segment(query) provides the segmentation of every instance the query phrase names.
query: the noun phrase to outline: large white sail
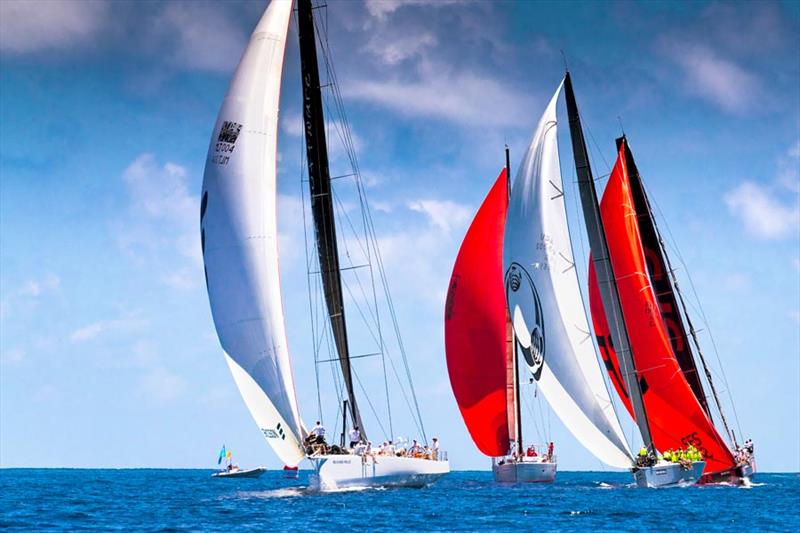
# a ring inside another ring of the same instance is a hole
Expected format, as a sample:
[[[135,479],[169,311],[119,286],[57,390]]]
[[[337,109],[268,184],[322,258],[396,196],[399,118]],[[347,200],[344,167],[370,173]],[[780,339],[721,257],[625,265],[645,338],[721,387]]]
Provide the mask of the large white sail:
[[[556,104],[561,90],[559,86],[541,118],[512,188],[505,230],[503,267],[505,272],[506,294],[515,334],[521,347],[521,351],[539,387],[554,411],[579,441],[599,459],[612,466],[630,468],[631,456],[607,389],[595,351],[579,287],[568,229],[559,161],[557,138]]]
[[[287,343],[279,280],[276,199],[276,175],[278,116],[284,52],[292,6],[291,0],[272,0],[257,26],[238,66],[219,113],[209,147],[204,176],[201,210],[201,227],[206,278],[213,319],[227,362],[248,408],[265,437],[281,460],[292,467],[305,457],[302,445],[303,431],[297,405]]]

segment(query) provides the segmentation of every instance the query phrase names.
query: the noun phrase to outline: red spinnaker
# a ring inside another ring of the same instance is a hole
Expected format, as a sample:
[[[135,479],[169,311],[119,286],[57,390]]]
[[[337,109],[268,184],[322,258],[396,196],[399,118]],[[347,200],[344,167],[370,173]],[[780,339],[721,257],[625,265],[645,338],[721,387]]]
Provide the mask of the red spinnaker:
[[[465,236],[454,265],[445,306],[445,335],[446,357],[451,385],[463,418],[473,440],[481,452],[489,456],[502,456],[508,452],[510,436],[507,406],[507,317],[502,265],[503,238],[508,199],[507,172],[503,170],[482,204]]]
[[[600,205],[602,218],[624,318],[642,391],[649,424],[656,449],[663,450],[693,445],[700,450],[707,462],[705,473],[717,472],[736,466],[732,454],[701,406],[681,370],[672,348],[668,332],[662,320],[657,301],[648,277],[638,222],[631,194],[623,143]],[[590,303],[593,324],[603,358],[613,383],[629,412],[633,416],[617,358],[613,348],[594,270],[590,259],[589,279]]]

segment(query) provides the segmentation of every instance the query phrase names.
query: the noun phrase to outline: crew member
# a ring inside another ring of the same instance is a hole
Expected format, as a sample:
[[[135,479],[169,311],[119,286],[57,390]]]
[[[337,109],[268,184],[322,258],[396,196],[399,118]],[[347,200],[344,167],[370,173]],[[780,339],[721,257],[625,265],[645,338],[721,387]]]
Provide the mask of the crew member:
[[[325,443],[325,428],[322,426],[320,421],[316,421],[316,426],[312,429],[311,433],[315,438],[318,443]]]
[[[350,443],[349,447],[352,448],[360,442],[361,438],[361,434],[358,426],[354,426],[352,430],[349,433],[349,437]]]

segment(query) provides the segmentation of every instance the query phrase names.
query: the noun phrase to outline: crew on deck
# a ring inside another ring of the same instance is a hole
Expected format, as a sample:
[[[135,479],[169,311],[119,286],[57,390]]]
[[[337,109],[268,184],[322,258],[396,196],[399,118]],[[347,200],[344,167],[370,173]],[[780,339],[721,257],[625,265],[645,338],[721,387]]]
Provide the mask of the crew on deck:
[[[349,438],[350,442],[349,447],[354,448],[361,440],[361,434],[358,426],[354,426],[352,430],[349,433]]]

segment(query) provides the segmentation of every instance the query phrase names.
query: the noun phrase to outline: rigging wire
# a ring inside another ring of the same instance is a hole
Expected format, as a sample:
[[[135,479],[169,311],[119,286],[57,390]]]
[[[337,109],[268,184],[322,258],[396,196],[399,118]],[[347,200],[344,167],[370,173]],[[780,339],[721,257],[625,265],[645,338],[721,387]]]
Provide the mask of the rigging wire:
[[[355,152],[355,145],[344,108],[337,78],[331,59],[327,20],[322,24],[315,18],[314,22],[320,39],[319,43],[325,65],[332,102],[339,120],[327,122],[326,129],[332,126],[343,145],[355,178],[362,214],[366,247],[362,247],[362,251],[366,250],[369,266],[375,312],[370,308],[367,314],[357,305],[359,311],[371,336],[375,339],[375,333],[369,326],[368,314],[372,316],[378,331],[377,340],[381,353],[387,404],[391,434],[392,415],[388,379],[385,365],[387,358],[409,408],[414,422],[421,434],[425,443],[427,442],[418,401],[411,377],[407,356],[400,334],[396,313],[389,289],[384,266],[377,243],[377,238]],[[373,253],[382,288],[385,294],[395,335],[403,362],[406,377],[414,404],[413,408],[394,362],[384,341],[380,326],[380,320],[372,261]],[[355,275],[362,295],[367,295],[357,271]],[[377,418],[373,405],[360,381],[358,382]],[[330,336],[327,332],[330,328],[330,323],[325,329],[329,349],[332,348]],[[345,283],[352,302],[357,302],[349,285]],[[346,218],[354,234],[358,233],[347,215]],[[316,365],[320,358],[315,354]],[[330,110],[327,100],[324,105]],[[352,261],[348,251],[347,257]],[[308,257],[308,245],[306,251]]]
[[[730,386],[720,357],[719,352],[706,315],[701,304],[693,279],[689,273],[687,265],[679,248],[669,225],[657,201],[653,198],[653,203],[658,211],[659,217],[663,222],[669,236],[670,243],[686,273],[686,277],[688,281],[697,304],[697,309],[708,333],[719,368],[719,373],[725,385],[727,395],[733,411],[738,431],[741,437],[742,432],[737,411],[732,395]],[[715,391],[713,383],[710,379],[710,373],[696,339],[695,343],[705,370],[717,404],[718,409],[727,429],[727,425],[721,405]],[[735,438],[729,435],[733,440],[735,445]]]

